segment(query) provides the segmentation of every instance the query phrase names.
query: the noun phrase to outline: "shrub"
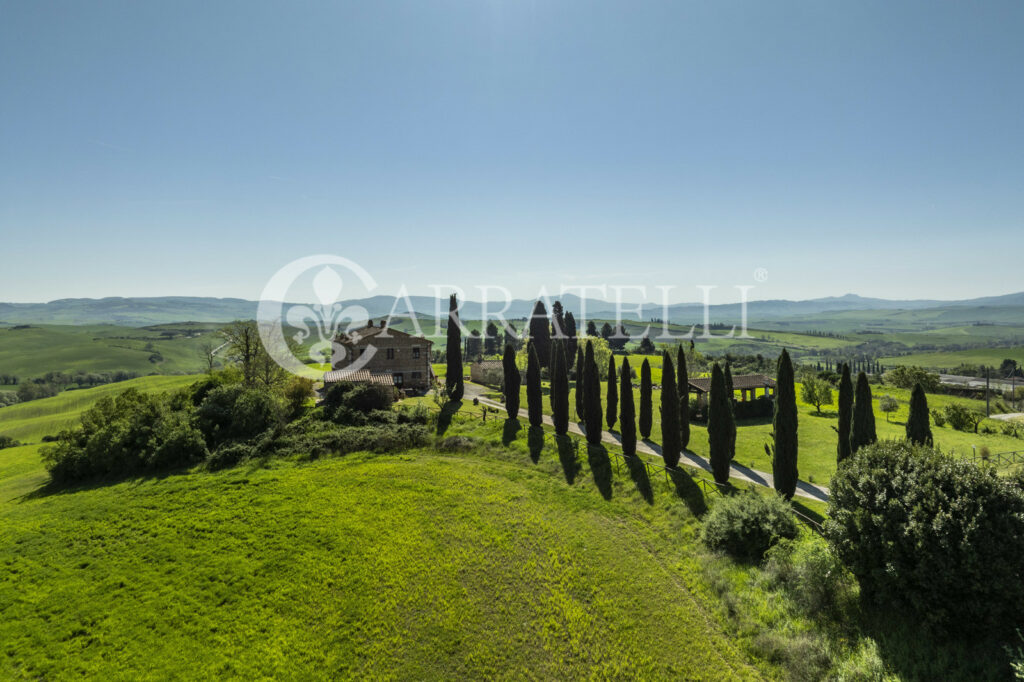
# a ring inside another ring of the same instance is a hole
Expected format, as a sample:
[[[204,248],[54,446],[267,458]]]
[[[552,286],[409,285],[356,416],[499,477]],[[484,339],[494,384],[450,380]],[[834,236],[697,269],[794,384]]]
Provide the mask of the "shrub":
[[[803,613],[816,617],[840,613],[843,600],[852,594],[853,580],[828,545],[816,536],[801,540],[782,540],[766,552],[764,572],[770,586],[778,586],[786,590],[793,602]]]
[[[284,407],[276,397],[268,391],[256,389],[248,389],[239,384],[219,386],[210,391],[196,411],[198,425],[211,448],[232,440],[245,440],[260,434],[269,429],[282,423],[284,416]]]
[[[243,443],[231,443],[221,447],[212,454],[206,461],[206,467],[211,470],[218,470],[234,466],[243,461],[249,458],[255,454],[255,449],[251,445]]]
[[[20,446],[20,442],[13,438],[9,436],[5,435],[0,435],[0,449]]]
[[[946,424],[946,419],[944,411],[937,409],[931,409],[930,412],[933,421],[937,427],[942,427]]]
[[[718,500],[705,519],[701,533],[701,538],[705,545],[711,549],[724,552],[740,560],[756,562],[760,560],[769,548],[783,538],[794,539],[799,532],[788,502],[775,495],[746,492]]]
[[[959,403],[952,403],[945,406],[944,411],[945,421],[949,423],[951,427],[957,430],[966,432],[973,431],[976,433],[978,426],[983,418],[982,414]]]
[[[929,372],[919,367],[899,366],[885,373],[886,379],[895,386],[899,388],[912,389],[915,384],[921,384],[925,391],[933,393],[938,392],[940,388],[940,380],[938,374]]]
[[[1020,557],[1024,555],[1024,493],[1011,482],[1001,479],[991,467],[980,467],[904,441],[890,441],[863,448],[833,477],[826,533],[838,556],[857,578],[866,603],[889,609],[896,606],[918,621],[943,631],[1007,627],[1024,609],[1024,583],[1019,578]]]
[[[323,407],[328,418],[339,423],[347,423],[349,412],[357,412],[368,413],[375,410],[390,410],[394,402],[394,391],[389,387],[370,384],[358,384],[347,382],[341,382],[331,386],[326,395],[323,402]]]

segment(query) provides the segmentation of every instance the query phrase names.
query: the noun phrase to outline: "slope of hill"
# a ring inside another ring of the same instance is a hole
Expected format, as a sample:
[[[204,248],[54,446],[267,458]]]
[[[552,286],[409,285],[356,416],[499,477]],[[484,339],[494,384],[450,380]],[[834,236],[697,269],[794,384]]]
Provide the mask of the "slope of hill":
[[[773,668],[753,666],[725,631],[694,554],[695,519],[683,504],[647,505],[624,485],[606,502],[591,485],[566,486],[551,452],[534,468],[522,447],[509,460],[489,453],[446,454],[420,450],[400,456],[366,456],[161,477],[48,494],[35,492],[41,477],[35,445],[0,452],[0,563],[2,676],[15,678],[112,677],[218,677],[314,679],[386,679],[489,678],[756,679]]]

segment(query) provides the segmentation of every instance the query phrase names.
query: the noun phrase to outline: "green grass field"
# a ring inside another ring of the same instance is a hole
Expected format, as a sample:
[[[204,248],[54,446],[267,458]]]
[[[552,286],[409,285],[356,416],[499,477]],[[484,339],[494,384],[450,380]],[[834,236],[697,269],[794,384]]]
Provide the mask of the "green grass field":
[[[33,325],[27,328],[0,328],[0,374],[9,374],[24,378],[37,377],[51,371],[73,372],[79,370],[90,372],[121,370],[133,371],[142,375],[201,372],[206,369],[200,348],[204,342],[222,343],[214,332],[222,325],[212,324],[179,324],[145,328],[122,327],[111,325]]]
[[[501,422],[480,423],[469,416],[457,419],[445,435],[462,434],[493,443],[460,455],[426,449],[395,456],[358,455],[312,462],[279,462],[215,473],[183,473],[50,493],[39,490],[45,480],[36,444],[0,451],[0,598],[3,677],[47,679],[88,676],[115,678],[222,677],[312,679],[548,678],[753,679],[779,675],[772,663],[754,660],[728,629],[719,603],[701,576],[702,555],[694,542],[697,521],[687,506],[662,487],[649,505],[626,476],[617,476],[610,501],[602,498],[584,469],[574,485],[566,485],[556,454],[548,447],[533,466],[522,433],[507,447],[500,447]]]
[[[1014,359],[1020,364],[1024,364],[1024,346],[1003,348],[981,348],[957,351],[944,351],[915,353],[899,356],[884,358],[880,360],[884,365],[895,365],[918,366],[934,370],[951,369],[963,364],[991,366],[997,368],[1004,359]]]
[[[56,396],[0,408],[0,434],[9,436],[26,443],[39,442],[43,436],[56,434],[60,430],[76,423],[82,413],[102,397],[114,396],[129,388],[134,388],[147,393],[162,392],[184,387],[196,381],[197,377],[193,376],[149,376],[87,389],[67,391]]]

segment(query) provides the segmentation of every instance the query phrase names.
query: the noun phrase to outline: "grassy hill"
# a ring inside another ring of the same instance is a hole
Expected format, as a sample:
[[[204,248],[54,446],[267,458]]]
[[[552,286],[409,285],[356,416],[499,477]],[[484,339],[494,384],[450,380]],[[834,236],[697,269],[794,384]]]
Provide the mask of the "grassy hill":
[[[143,392],[152,393],[172,390],[189,385],[196,380],[196,376],[148,376],[93,388],[65,392],[53,397],[0,408],[0,433],[28,443],[37,442],[45,435],[53,435],[62,429],[76,423],[83,412],[103,397],[116,395],[129,388],[134,388]]]
[[[398,456],[359,455],[312,462],[278,462],[215,473],[197,472],[91,486],[50,494],[38,488],[45,479],[35,445],[0,451],[0,604],[3,677],[267,677],[301,679],[549,678],[754,679],[778,674],[771,663],[754,663],[727,628],[713,593],[702,577],[701,558],[694,541],[697,522],[685,504],[666,495],[647,505],[628,480],[619,477],[608,502],[585,477],[567,487],[555,454],[547,449],[534,467],[521,437],[508,447],[475,448],[464,453],[417,450]],[[484,432],[497,444],[502,430],[493,421]]]
[[[72,372],[78,370],[93,372],[124,370],[145,374],[195,373],[206,369],[200,348],[204,342],[223,342],[214,333],[222,325],[193,323],[138,328],[109,325],[40,325],[0,328],[0,374],[10,374],[24,378],[37,377],[51,371]]]

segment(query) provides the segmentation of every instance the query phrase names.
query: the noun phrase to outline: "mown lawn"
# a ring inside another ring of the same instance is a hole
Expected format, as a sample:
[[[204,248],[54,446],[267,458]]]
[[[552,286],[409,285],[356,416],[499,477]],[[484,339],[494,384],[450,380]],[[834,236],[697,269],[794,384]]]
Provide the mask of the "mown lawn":
[[[360,455],[310,462],[274,462],[213,473],[182,473],[55,492],[44,489],[37,444],[0,451],[0,607],[1,677],[42,679],[87,676],[110,678],[222,677],[312,679],[546,678],[747,679],[778,674],[770,663],[754,664],[726,632],[716,600],[700,575],[695,515],[664,485],[648,504],[628,476],[616,474],[609,501],[600,495],[585,464],[570,486],[550,441],[534,466],[527,451],[525,431],[503,447],[501,421],[482,422],[458,415],[444,435],[477,438],[467,452],[415,451],[401,455]]]

